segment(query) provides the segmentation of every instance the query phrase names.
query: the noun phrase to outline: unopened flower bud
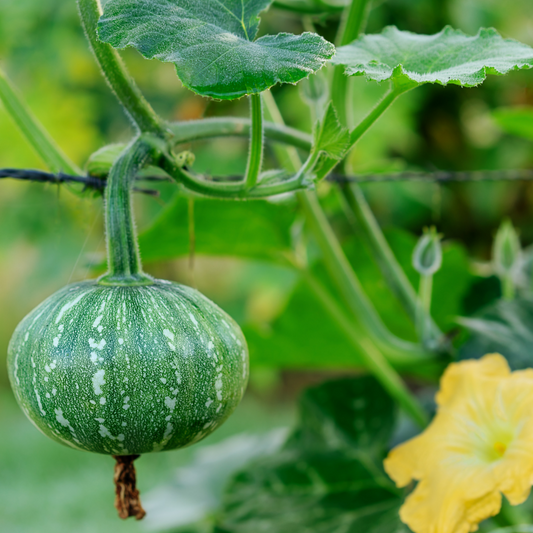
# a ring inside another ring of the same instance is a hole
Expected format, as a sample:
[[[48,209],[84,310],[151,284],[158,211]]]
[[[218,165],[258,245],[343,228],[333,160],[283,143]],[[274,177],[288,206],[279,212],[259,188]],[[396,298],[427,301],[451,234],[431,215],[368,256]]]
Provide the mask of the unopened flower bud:
[[[521,256],[521,247],[518,235],[510,220],[504,220],[497,231],[493,245],[492,258],[494,270],[499,276],[504,276],[512,274],[518,266]]]
[[[420,238],[413,252],[412,263],[416,271],[422,275],[427,276],[433,275],[440,269],[442,262],[442,252],[441,241],[442,235],[437,233],[435,227],[425,228],[424,233]]]

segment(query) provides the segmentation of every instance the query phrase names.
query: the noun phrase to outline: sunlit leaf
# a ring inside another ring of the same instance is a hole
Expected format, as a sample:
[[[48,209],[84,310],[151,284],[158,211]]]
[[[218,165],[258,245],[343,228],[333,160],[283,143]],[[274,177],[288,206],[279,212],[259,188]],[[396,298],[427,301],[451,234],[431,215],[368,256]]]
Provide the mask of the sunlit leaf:
[[[392,430],[395,416],[393,403],[379,384],[371,377],[341,378],[305,392],[300,405],[300,423],[283,448],[278,452],[256,462],[236,476],[228,488],[217,532],[252,533],[271,531],[278,533],[292,533],[296,531],[306,533],[398,533],[406,531],[400,522],[398,509],[402,501],[401,495],[384,473],[381,465]]]
[[[205,0],[201,1],[179,0],[110,0],[106,5],[98,26],[100,39],[116,48],[135,47],[147,58],[154,58],[175,64],[178,75],[185,86],[199,94],[222,99],[233,99],[248,94],[261,92],[278,83],[295,83],[321,68],[334,53],[334,46],[318,35],[306,32],[298,36],[286,33],[267,35],[255,40],[259,22],[259,13],[270,5],[271,0]]]
[[[533,68],[533,48],[511,39],[504,39],[493,29],[481,29],[476,36],[469,36],[448,26],[435,35],[420,35],[400,30],[391,26],[384,29],[381,34],[371,35],[364,35],[349,45],[339,48],[332,63],[346,66],[346,75],[364,75],[370,80],[378,81],[393,80],[413,85],[426,83],[453,84],[469,87],[476,86],[483,82],[488,74],[506,74],[508,71]]]
[[[512,108],[503,108],[497,109],[492,112],[492,116],[498,125],[507,133],[528,139],[533,141],[533,107],[516,107]]]

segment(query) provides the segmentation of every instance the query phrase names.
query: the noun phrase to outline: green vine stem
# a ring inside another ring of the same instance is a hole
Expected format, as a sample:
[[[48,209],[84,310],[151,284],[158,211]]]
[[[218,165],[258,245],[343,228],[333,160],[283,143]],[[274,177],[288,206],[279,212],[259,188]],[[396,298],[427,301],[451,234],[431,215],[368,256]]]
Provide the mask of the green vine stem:
[[[245,191],[253,188],[257,183],[262,164],[264,139],[263,141],[263,107],[261,94],[254,94],[250,96],[251,106],[251,123],[250,146],[249,154],[245,177]]]
[[[352,0],[351,4],[345,8],[337,36],[336,43],[336,47],[347,45],[357,38],[364,27],[370,6],[371,0]],[[344,73],[344,66],[335,66],[331,89],[332,99],[338,114],[340,121],[346,125],[347,121],[347,96],[349,79]]]
[[[366,295],[360,282],[345,255],[318,201],[316,193],[309,191],[298,192],[298,198],[303,209],[306,219],[321,250],[327,267],[334,282],[357,318],[366,328],[374,339],[382,345],[390,349],[421,355],[425,353],[421,346],[398,338],[391,333],[384,324],[372,303]]]
[[[359,280],[348,261],[324,213],[321,208],[315,193],[311,191],[298,191],[297,196],[312,231],[321,249],[332,278],[347,301],[358,320],[366,327],[373,337],[390,350],[398,352],[408,352],[422,356],[427,355],[420,345],[407,342],[394,336],[383,323],[373,305],[364,292]],[[274,99],[265,101],[268,112],[272,120],[283,121]],[[290,160],[290,171],[297,172],[297,165],[293,156]]]
[[[175,145],[224,136],[249,137],[251,128],[251,121],[245,118],[229,117],[218,117],[195,120],[168,123],[168,128],[172,135],[172,141]],[[272,141],[289,145],[309,152],[313,143],[311,136],[301,131],[287,126],[264,121],[263,126],[265,138]],[[273,96],[267,91],[261,94],[265,103]]]
[[[77,175],[82,175],[82,171],[66,156],[33,114],[25,103],[18,91],[3,71],[0,68],[0,100],[9,114],[24,136],[51,172],[56,173],[60,172]]]
[[[421,312],[424,316],[424,322],[427,326],[427,332],[432,339],[440,339],[444,336],[432,319],[429,313],[429,306],[421,310],[416,293],[402,268],[398,262],[368,204],[360,187],[355,184],[342,184],[341,191],[347,208],[360,228],[382,272],[389,287],[396,296],[414,323],[419,323]]]
[[[365,363],[366,368],[376,377],[392,397],[396,399],[408,415],[421,427],[425,427],[429,421],[427,415],[416,398],[411,393],[401,378],[368,336],[363,335],[354,328],[353,322],[347,317],[331,295],[319,281],[307,269],[302,272],[307,283],[317,298],[332,317]]]
[[[160,119],[143,96],[141,92],[127,71],[125,66],[118,53],[109,45],[98,40],[97,35],[97,24],[102,12],[99,0],[78,0],[78,5],[81,22],[93,53],[108,84],[135,125],[140,131],[155,133],[161,135],[165,135],[165,130]]]
[[[126,286],[151,284],[153,280],[142,272],[141,262],[139,253],[132,206],[131,188],[137,173],[150,162],[154,154],[154,147],[144,135],[135,139],[124,151],[114,164],[108,177],[105,199],[105,215],[106,239],[108,263],[108,273],[99,279],[99,283],[105,285],[119,285]]]

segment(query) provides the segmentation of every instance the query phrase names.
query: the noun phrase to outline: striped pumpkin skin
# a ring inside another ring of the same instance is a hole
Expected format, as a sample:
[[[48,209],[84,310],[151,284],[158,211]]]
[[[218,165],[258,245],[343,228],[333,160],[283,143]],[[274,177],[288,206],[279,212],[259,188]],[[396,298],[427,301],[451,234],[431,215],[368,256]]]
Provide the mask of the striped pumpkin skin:
[[[12,337],[8,351],[8,367],[10,380],[19,404],[30,419],[43,433],[56,441],[79,449],[103,454],[128,455],[181,448],[201,440],[224,422],[242,398],[248,378],[248,350],[240,328],[227,314],[196,290],[163,280],[154,280],[153,285],[124,287],[99,285],[96,281],[87,281],[67,286],[50,297],[23,319]]]

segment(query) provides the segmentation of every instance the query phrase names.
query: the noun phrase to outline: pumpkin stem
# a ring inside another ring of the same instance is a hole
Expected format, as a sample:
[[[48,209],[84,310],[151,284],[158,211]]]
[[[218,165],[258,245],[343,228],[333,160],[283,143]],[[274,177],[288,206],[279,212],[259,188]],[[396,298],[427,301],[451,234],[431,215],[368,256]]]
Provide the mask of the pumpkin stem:
[[[139,491],[136,487],[136,471],[133,463],[140,455],[130,455],[126,456],[112,456],[116,461],[114,473],[115,493],[116,491],[115,506],[117,510],[120,518],[124,519],[133,516],[138,520],[142,519],[146,513],[141,504]]]
[[[151,159],[153,152],[153,148],[143,137],[139,137],[128,146],[116,161],[111,169],[107,182],[105,202],[106,224],[106,235],[108,262],[108,273],[99,279],[99,284],[106,285],[145,285],[153,283],[153,279],[146,275],[142,271],[133,216],[131,192],[133,182],[137,174]]]

